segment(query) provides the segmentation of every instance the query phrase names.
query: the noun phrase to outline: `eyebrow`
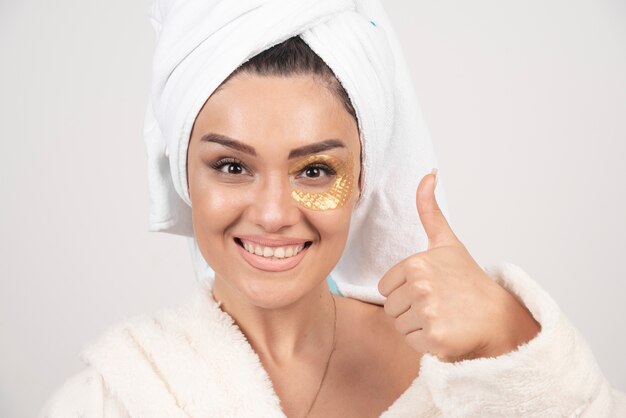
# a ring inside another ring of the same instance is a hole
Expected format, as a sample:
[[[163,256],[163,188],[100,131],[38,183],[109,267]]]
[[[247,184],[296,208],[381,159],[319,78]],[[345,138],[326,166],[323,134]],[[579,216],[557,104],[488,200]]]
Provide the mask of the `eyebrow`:
[[[300,147],[291,150],[287,159],[291,159],[317,153],[331,149],[338,148],[346,148],[346,146],[341,140],[334,138],[326,139],[326,140]],[[212,133],[208,133],[201,137],[201,142],[213,142],[224,146],[253,156],[257,156],[255,148],[229,137],[220,134]]]

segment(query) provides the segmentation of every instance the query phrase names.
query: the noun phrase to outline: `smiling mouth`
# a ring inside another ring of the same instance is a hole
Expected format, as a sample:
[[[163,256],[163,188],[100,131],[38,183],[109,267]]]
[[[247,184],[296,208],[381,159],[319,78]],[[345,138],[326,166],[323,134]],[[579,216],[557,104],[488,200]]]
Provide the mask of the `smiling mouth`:
[[[239,238],[235,237],[234,240],[239,246],[249,253],[252,254],[269,259],[275,260],[280,259],[287,259],[295,256],[312,245],[312,241],[307,241],[303,244],[297,245],[289,245],[269,247],[247,241],[245,243]]]

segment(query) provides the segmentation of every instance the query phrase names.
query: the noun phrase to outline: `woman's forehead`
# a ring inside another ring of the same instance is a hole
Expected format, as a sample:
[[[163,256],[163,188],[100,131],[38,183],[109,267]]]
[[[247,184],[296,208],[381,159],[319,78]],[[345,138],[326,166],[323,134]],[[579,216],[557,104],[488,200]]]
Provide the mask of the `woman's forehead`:
[[[202,136],[209,132],[217,133],[259,146],[268,145],[298,147],[332,138],[340,139],[354,152],[360,149],[358,128],[354,119],[344,108],[339,98],[313,76],[289,76],[285,77],[246,75],[237,76],[230,80],[208,99],[197,117],[192,136]]]

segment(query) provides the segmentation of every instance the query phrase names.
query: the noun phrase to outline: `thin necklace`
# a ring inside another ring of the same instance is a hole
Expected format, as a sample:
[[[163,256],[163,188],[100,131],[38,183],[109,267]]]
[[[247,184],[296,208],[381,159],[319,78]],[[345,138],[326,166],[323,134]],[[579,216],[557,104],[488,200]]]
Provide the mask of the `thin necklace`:
[[[336,303],[333,295],[331,293],[331,298],[333,302],[334,310],[334,316],[333,337],[332,348],[328,357],[322,378],[314,398],[306,414],[305,413],[305,418],[308,417],[311,410],[316,400],[321,389],[323,383],[326,376],[330,361],[332,355],[335,350],[336,342],[336,326],[337,314]]]

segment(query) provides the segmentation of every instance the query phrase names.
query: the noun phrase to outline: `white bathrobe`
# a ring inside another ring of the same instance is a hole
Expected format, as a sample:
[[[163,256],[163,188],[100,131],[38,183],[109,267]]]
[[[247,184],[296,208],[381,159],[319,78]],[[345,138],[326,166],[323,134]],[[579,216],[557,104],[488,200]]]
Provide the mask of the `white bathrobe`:
[[[40,417],[285,417],[270,379],[259,358],[231,317],[221,309],[212,297],[209,289],[202,289],[188,302],[176,308],[165,309],[154,316],[141,316],[122,322],[108,331],[83,351],[82,357],[87,363],[86,369],[68,380],[47,402]],[[429,354],[423,355],[419,375],[398,399],[380,417],[577,417],[626,417],[626,395],[612,388],[602,374],[588,346],[580,334],[565,318],[552,298],[514,264],[502,263],[486,269],[489,276],[519,298],[543,327],[535,338],[514,351],[495,358],[467,360],[456,363],[446,363]]]

